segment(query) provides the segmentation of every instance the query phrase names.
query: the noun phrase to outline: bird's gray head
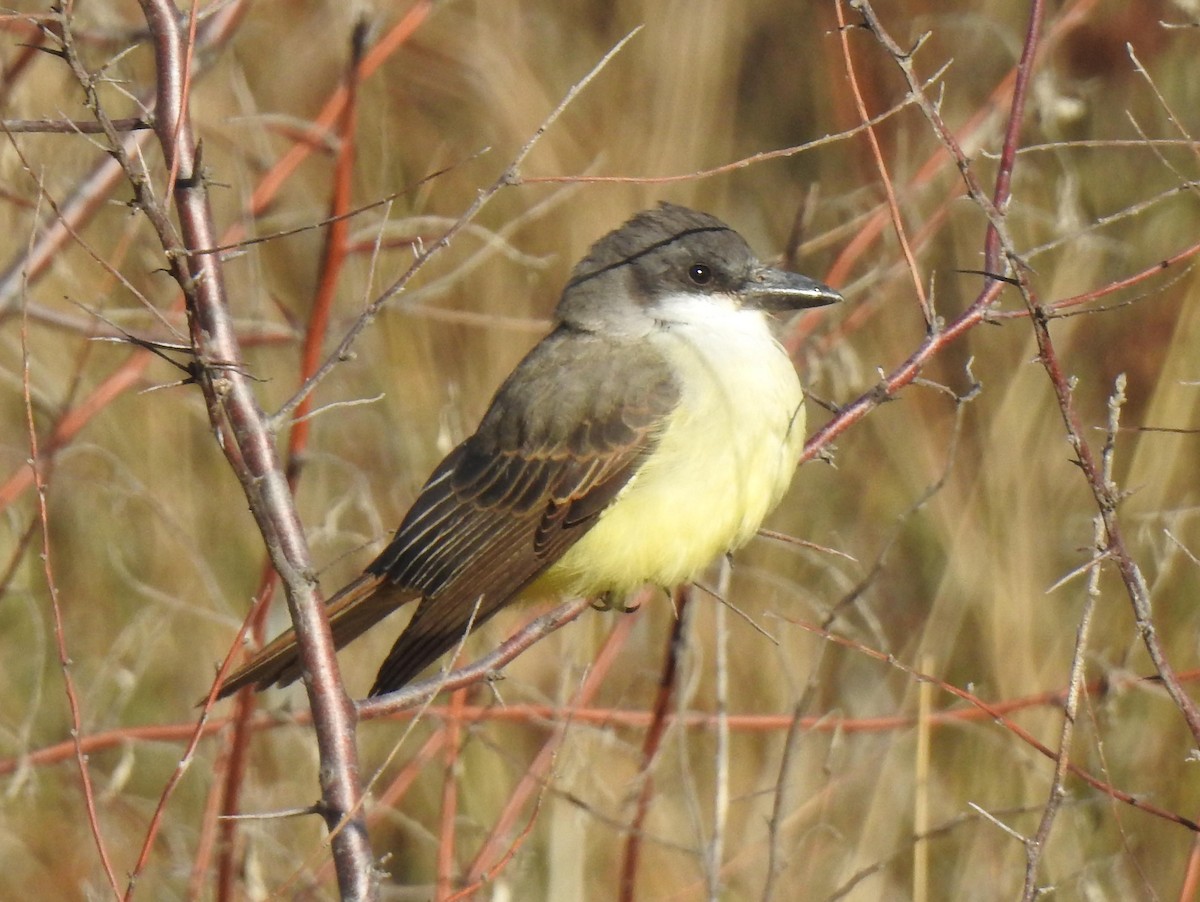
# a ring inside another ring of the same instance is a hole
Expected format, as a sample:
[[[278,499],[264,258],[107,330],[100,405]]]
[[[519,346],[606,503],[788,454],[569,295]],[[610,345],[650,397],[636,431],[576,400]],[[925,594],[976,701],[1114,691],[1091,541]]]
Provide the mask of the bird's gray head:
[[[587,331],[642,333],[653,326],[661,301],[682,295],[709,298],[713,301],[770,312],[784,312],[834,303],[842,298],[837,292],[815,280],[762,265],[740,234],[710,214],[663,202],[659,207],[642,212],[596,242],[576,266],[559,302],[556,315],[559,321]]]

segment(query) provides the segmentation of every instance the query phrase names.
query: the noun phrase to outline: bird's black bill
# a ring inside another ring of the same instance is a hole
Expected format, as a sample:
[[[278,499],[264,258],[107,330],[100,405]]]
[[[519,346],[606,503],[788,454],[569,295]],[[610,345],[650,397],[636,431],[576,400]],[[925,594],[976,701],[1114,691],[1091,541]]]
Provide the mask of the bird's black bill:
[[[784,313],[841,302],[843,298],[839,292],[816,280],[802,275],[764,266],[757,269],[752,275],[743,292],[746,304],[773,313]]]

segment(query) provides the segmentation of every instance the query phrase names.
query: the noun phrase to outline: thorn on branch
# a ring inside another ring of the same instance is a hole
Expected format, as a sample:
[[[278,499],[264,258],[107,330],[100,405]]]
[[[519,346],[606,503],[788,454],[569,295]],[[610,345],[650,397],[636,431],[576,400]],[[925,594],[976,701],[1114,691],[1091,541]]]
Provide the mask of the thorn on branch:
[[[1030,305],[1030,314],[1036,329],[1043,332],[1047,332],[1048,324],[1050,317],[1049,312],[1043,305],[1035,303]],[[1045,358],[1044,354],[1039,354],[1039,361],[1045,363]]]
[[[831,414],[835,417],[842,413],[843,407],[836,403],[815,395],[810,392],[805,393],[806,398]]]
[[[963,274],[970,274],[979,275],[989,280],[1002,282],[1011,285],[1015,287],[1019,287],[1019,280],[1014,277],[993,272],[988,270],[972,269],[957,269],[956,272]]]
[[[894,58],[899,62],[910,63],[921,46],[930,35],[927,31],[916,40],[907,51],[902,51],[894,54]]]
[[[23,42],[17,42],[16,46],[41,52],[63,60],[67,59],[65,50],[53,48],[42,45],[36,45]]]
[[[198,168],[187,175],[181,175],[175,179],[174,189],[176,192],[193,190],[203,186],[203,177]]]
[[[361,15],[353,27],[351,38],[351,65],[356,68],[365,55],[372,29],[372,23],[365,15]]]
[[[187,174],[180,173],[175,181],[173,190],[177,192],[186,191],[202,188],[204,184],[203,161],[203,139],[196,141],[194,152],[194,162],[191,172]]]
[[[349,812],[341,811],[328,804],[323,798],[308,808],[300,810],[298,814],[317,814],[321,816],[331,828],[341,823],[343,819]]]
[[[203,362],[195,358],[195,351],[189,346],[184,344],[158,341],[133,335],[117,325],[106,320],[110,326],[121,333],[121,337],[98,337],[93,340],[126,343],[150,352],[185,374],[185,378],[176,382],[152,387],[145,391],[151,391],[185,385],[198,384],[206,371],[234,371],[243,377],[260,383],[264,380],[249,373],[242,367],[230,362],[222,361]],[[192,358],[185,361],[179,361],[167,354],[166,351],[184,354]],[[213,377],[214,387],[221,383],[228,383],[228,378]]]
[[[868,394],[868,398],[873,406],[879,406],[885,403],[896,400],[896,397],[890,393],[887,382],[882,380],[872,388]]]

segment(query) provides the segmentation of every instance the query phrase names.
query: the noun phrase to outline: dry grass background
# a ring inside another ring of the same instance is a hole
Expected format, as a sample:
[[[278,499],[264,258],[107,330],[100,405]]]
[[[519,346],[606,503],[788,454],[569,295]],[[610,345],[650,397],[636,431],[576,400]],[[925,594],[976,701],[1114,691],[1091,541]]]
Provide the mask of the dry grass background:
[[[700,593],[689,607],[672,711],[733,714],[725,769],[715,727],[671,721],[652,765],[652,803],[641,836],[635,899],[671,899],[763,897],[773,840],[780,856],[774,899],[1012,899],[1022,894],[1027,849],[979,810],[1031,837],[1051,791],[1054,765],[1011,728],[988,717],[933,719],[972,706],[899,666],[906,664],[995,705],[1050,694],[1011,711],[1013,722],[1056,749],[1087,574],[1054,586],[1091,559],[1096,505],[1077,467],[1027,319],[981,325],[946,347],[912,384],[837,439],[833,463],[808,462],[770,526],[854,558],[759,541],[736,558],[730,598],[777,639],[774,643]],[[894,230],[866,231],[884,209],[880,173],[861,132],[805,152],[706,177],[657,182],[858,126],[831,3],[622,0],[459,2],[437,3],[415,32],[360,88],[352,203],[398,198],[355,218],[330,330],[338,337],[368,300],[410,266],[413,239],[434,240],[501,169],[573,83],[635,25],[643,29],[552,127],[521,170],[527,178],[592,174],[646,177],[621,183],[533,182],[506,189],[359,339],[353,356],[320,385],[318,404],[376,398],[317,416],[296,499],[328,592],[379,549],[436,460],[472,427],[498,382],[541,333],[570,267],[592,240],[658,198],[699,206],[728,220],[768,257],[795,243],[797,267],[842,285],[849,303],[812,324],[798,359],[814,397],[840,405],[868,390],[919,346],[926,332]],[[96,260],[105,260],[181,328],[159,246],[120,183],[46,270],[0,302],[0,898],[111,897],[88,822],[52,628],[36,496],[29,486],[21,355],[41,445],[70,410],[94,414],[54,455],[48,474],[48,537],[85,737],[108,735],[88,756],[100,831],[123,885],[210,681],[248,607],[265,555],[194,387],[138,392],[179,378],[161,362],[104,404],[87,398],[131,356],[129,346],[88,340],[106,319],[137,335],[167,338],[168,330]],[[526,652],[497,687],[469,695],[488,714],[413,767],[416,750],[454,732],[440,703],[414,726],[389,718],[359,728],[364,770],[383,768],[375,791],[412,777],[402,799],[367,806],[388,898],[429,898],[440,852],[463,874],[540,749],[559,742],[551,768],[500,844],[516,848],[481,898],[612,899],[643,774],[644,725],[614,718],[652,709],[674,617],[659,597],[639,610],[591,704],[613,723],[552,711],[571,697],[621,615],[591,613]],[[1135,274],[1197,243],[1200,30],[1162,25],[1200,19],[1195,3],[1064,0],[1051,8],[1016,167],[1009,226],[1043,300],[1051,303]],[[1200,423],[1200,302],[1186,260],[1050,323],[1092,445],[1099,450],[1116,375],[1129,379],[1114,460],[1126,540],[1150,587],[1158,636],[1181,674],[1199,666],[1200,442]],[[245,213],[263,174],[301,139],[343,75],[357,15],[385,35],[408,4],[253,2],[190,96],[219,225],[262,235],[322,222],[334,179],[329,145],[317,148],[258,216]],[[1200,813],[1193,736],[1153,675],[1122,583],[1106,563],[1084,657],[1088,682],[1069,758],[1110,785],[1186,818]],[[232,883],[218,891],[212,820],[228,761],[227,728],[206,737],[165,809],[162,832],[133,893],[143,899],[335,897],[319,818],[261,820],[238,826]],[[1037,882],[1059,899],[1192,899],[1193,832],[1066,777],[1064,802],[1037,863]],[[1008,0],[900,0],[879,11],[902,44],[930,33],[915,61],[924,78],[950,62],[935,94],[989,187],[1009,103],[1000,87],[1019,57],[1029,10]],[[877,127],[921,279],[948,320],[978,293],[985,222],[919,111],[906,106]],[[250,246],[224,264],[263,406],[273,411],[297,386],[298,335],[311,311],[324,233],[317,228]],[[52,198],[61,202],[103,153],[92,137],[36,134],[3,142],[3,265],[20,260]],[[312,803],[317,761],[299,688],[261,696],[273,719],[252,736],[239,807],[256,813]],[[78,2],[74,30],[93,69],[112,61],[103,97],[112,115],[137,115],[130,98],[153,80],[135,3]],[[88,117],[61,59],[21,49],[36,34],[21,15],[4,18],[5,118]],[[848,40],[872,115],[904,100],[900,72],[867,31],[854,29]],[[363,693],[399,621],[340,656],[351,692]],[[466,646],[473,657],[520,624],[521,613],[500,617]],[[718,685],[717,642],[729,642],[728,688]],[[838,646],[800,627],[830,618]],[[705,861],[714,830],[725,846],[717,866]],[[458,788],[446,829],[446,780]],[[811,402],[813,430],[830,415]],[[1010,288],[999,309],[1023,309]]]

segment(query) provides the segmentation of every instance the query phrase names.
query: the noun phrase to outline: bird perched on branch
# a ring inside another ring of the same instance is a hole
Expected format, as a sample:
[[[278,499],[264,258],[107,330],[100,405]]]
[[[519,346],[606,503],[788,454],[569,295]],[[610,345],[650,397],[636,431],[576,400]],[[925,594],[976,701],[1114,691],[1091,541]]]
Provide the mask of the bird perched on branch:
[[[648,583],[670,588],[693,578],[713,559],[748,542],[787,489],[804,442],[803,392],[792,362],[773,334],[771,316],[839,302],[840,294],[814,279],[762,265],[740,235],[711,215],[667,203],[639,214],[595,243],[571,275],[556,310],[554,330],[531,350],[498,390],[478,429],[436,467],[389,544],[360,576],[329,599],[327,614],[339,649],[402,605],[416,601],[415,613],[380,667],[371,696],[399,689],[481,623],[515,600],[559,595],[615,598]],[[291,683],[303,673],[295,636],[288,630],[222,683],[220,697],[244,687]]]

